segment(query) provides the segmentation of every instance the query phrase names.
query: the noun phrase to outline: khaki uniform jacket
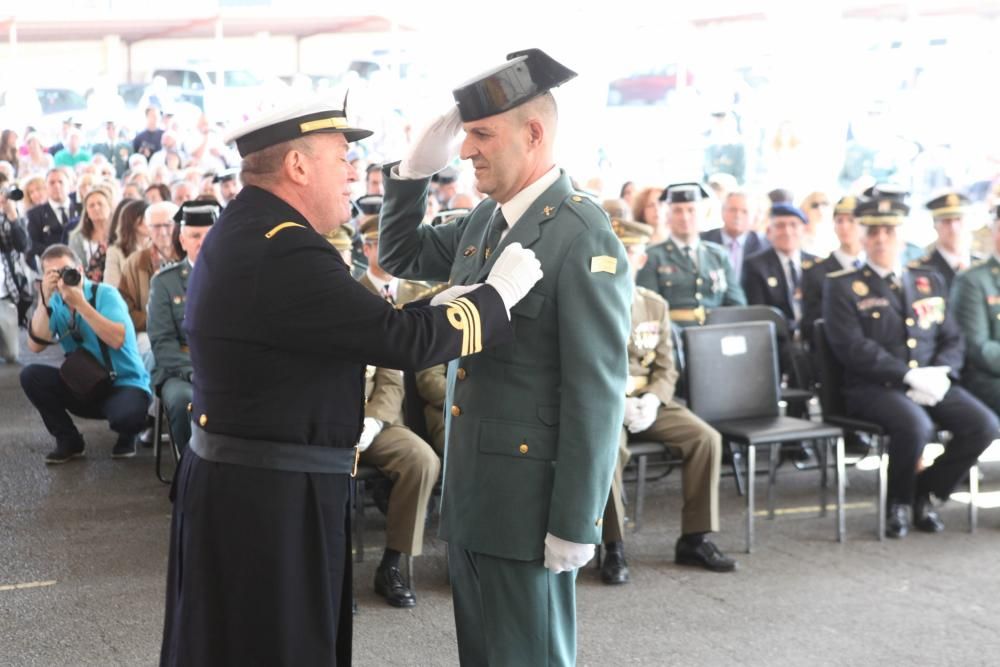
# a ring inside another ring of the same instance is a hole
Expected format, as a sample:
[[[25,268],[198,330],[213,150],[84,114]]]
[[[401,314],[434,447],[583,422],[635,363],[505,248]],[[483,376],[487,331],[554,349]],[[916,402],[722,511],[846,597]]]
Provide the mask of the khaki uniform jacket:
[[[379,262],[388,272],[399,277],[464,284],[484,282],[503,248],[516,242],[534,251],[545,275],[511,311],[516,341],[453,362],[449,375],[448,440],[441,511],[441,536],[456,547],[503,558],[530,561],[542,559],[546,532],[576,543],[598,544],[616,456],[617,442],[623,418],[632,281],[625,253],[601,207],[574,190],[566,173],[536,199],[487,258],[486,232],[497,203],[487,198],[466,216],[436,227],[422,225],[429,179],[402,180],[391,177],[392,164],[384,167],[385,195],[381,216]],[[462,326],[462,313],[454,312],[452,321]]]
[[[633,300],[631,314],[632,329],[628,342],[629,379],[627,390],[628,396],[639,396],[648,392],[656,395],[665,406],[674,398],[678,374],[674,362],[674,354],[668,303],[652,290],[637,286]]]

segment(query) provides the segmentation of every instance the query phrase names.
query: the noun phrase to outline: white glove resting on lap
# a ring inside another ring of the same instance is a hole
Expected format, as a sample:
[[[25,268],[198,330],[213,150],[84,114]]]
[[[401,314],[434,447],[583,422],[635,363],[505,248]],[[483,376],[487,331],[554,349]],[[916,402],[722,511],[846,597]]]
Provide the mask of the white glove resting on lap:
[[[365,451],[372,443],[375,437],[380,433],[383,428],[383,422],[377,419],[365,417],[364,422],[364,427],[357,446],[360,451]]]

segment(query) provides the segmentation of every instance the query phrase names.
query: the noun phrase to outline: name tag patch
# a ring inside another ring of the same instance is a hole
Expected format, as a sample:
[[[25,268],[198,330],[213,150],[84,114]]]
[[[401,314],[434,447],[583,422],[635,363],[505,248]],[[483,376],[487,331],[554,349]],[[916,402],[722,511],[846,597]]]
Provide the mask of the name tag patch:
[[[859,300],[856,305],[859,311],[865,311],[877,308],[886,307],[890,306],[888,298],[878,297],[873,297]]]
[[[614,275],[617,269],[617,259],[610,256],[596,256],[591,259],[590,271],[593,273],[604,272]]]

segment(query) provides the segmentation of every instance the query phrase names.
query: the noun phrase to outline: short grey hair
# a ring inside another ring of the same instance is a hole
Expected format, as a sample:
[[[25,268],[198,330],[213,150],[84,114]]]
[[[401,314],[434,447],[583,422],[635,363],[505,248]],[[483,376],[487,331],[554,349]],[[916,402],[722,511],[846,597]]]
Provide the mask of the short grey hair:
[[[179,209],[177,205],[169,201],[155,202],[145,209],[144,218],[147,224],[151,221],[153,216],[157,213],[163,212],[167,213],[171,221]]]

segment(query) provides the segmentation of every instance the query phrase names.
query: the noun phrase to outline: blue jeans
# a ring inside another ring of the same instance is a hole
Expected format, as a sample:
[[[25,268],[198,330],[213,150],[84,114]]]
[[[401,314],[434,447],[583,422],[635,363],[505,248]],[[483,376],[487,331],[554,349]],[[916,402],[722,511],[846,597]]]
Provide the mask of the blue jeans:
[[[69,414],[86,418],[107,420],[112,431],[118,432],[120,437],[134,437],[144,428],[150,397],[145,391],[134,387],[114,387],[106,398],[99,402],[89,403],[81,401],[72,394],[59,375],[59,369],[45,365],[31,364],[22,369],[20,376],[21,385],[27,397],[39,412],[47,429],[56,439],[58,443],[77,443],[82,437]]]

